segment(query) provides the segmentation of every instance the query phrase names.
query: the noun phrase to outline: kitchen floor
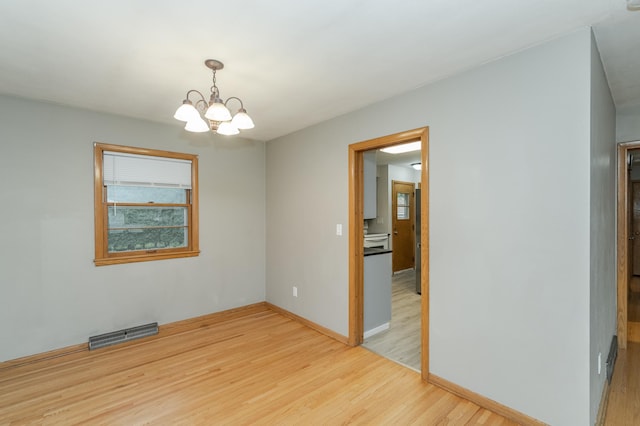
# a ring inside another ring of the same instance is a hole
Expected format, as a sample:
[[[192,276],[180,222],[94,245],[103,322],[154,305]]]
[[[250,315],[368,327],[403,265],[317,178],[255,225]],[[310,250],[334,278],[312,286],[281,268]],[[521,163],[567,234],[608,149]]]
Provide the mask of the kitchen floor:
[[[389,329],[365,339],[363,347],[385,357],[420,372],[421,360],[421,349],[420,345],[421,327],[420,317],[421,313],[421,296],[415,292],[415,270],[408,270],[392,275],[392,317]]]

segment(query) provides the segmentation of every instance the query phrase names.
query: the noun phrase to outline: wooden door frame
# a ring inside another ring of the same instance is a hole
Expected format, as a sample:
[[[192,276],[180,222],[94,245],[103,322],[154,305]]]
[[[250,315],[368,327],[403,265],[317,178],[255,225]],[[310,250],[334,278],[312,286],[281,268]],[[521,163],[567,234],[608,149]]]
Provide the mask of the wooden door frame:
[[[364,259],[363,254],[363,205],[364,194],[363,173],[363,153],[366,151],[414,141],[421,141],[421,157],[422,167],[420,185],[422,190],[421,203],[421,287],[422,291],[421,302],[421,373],[424,380],[428,380],[429,368],[429,217],[428,205],[429,195],[428,175],[429,127],[424,127],[356,143],[349,145],[349,332],[348,341],[350,345],[355,346],[361,344],[363,340],[363,295],[364,291],[363,274]]]
[[[617,189],[617,242],[616,246],[617,258],[617,325],[618,345],[620,349],[626,349],[627,345],[628,329],[627,325],[628,305],[628,298],[629,270],[630,264],[628,255],[629,251],[629,188],[628,159],[629,151],[636,149],[640,149],[640,141],[627,142],[619,143],[617,149]]]

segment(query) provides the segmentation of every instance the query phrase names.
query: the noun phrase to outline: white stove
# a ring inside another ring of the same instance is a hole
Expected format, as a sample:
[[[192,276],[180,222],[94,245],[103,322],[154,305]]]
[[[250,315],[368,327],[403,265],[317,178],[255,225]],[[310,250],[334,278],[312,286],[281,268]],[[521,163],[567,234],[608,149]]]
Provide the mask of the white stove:
[[[364,248],[376,248],[389,249],[389,234],[385,233],[386,234],[364,234]]]

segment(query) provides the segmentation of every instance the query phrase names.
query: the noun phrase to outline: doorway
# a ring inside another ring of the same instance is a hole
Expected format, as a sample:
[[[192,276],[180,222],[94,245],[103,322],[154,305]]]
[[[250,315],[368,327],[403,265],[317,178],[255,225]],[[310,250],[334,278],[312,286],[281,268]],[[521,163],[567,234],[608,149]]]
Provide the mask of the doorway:
[[[363,293],[364,289],[363,276],[363,240],[364,236],[363,223],[363,196],[364,190],[363,173],[364,167],[363,152],[409,142],[420,141],[422,166],[420,184],[422,191],[420,211],[421,211],[421,268],[422,272],[420,283],[422,296],[421,301],[421,316],[420,321],[421,327],[421,372],[423,380],[427,380],[429,371],[428,356],[429,329],[428,324],[429,313],[428,264],[429,258],[428,231],[428,126],[409,131],[386,136],[349,145],[349,343],[354,346],[363,343]]]
[[[640,141],[618,143],[618,172],[617,183],[618,189],[617,212],[617,322],[618,345],[620,349],[627,349],[627,341],[640,341]]]

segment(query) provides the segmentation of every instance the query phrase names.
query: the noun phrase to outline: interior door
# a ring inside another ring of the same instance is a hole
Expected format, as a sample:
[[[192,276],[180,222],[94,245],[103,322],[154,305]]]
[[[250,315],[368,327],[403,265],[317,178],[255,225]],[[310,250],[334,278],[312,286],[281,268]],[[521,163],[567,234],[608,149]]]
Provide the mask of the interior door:
[[[394,272],[410,269],[414,267],[414,203],[415,197],[414,193],[415,187],[414,183],[398,181],[392,181],[392,263]]]

